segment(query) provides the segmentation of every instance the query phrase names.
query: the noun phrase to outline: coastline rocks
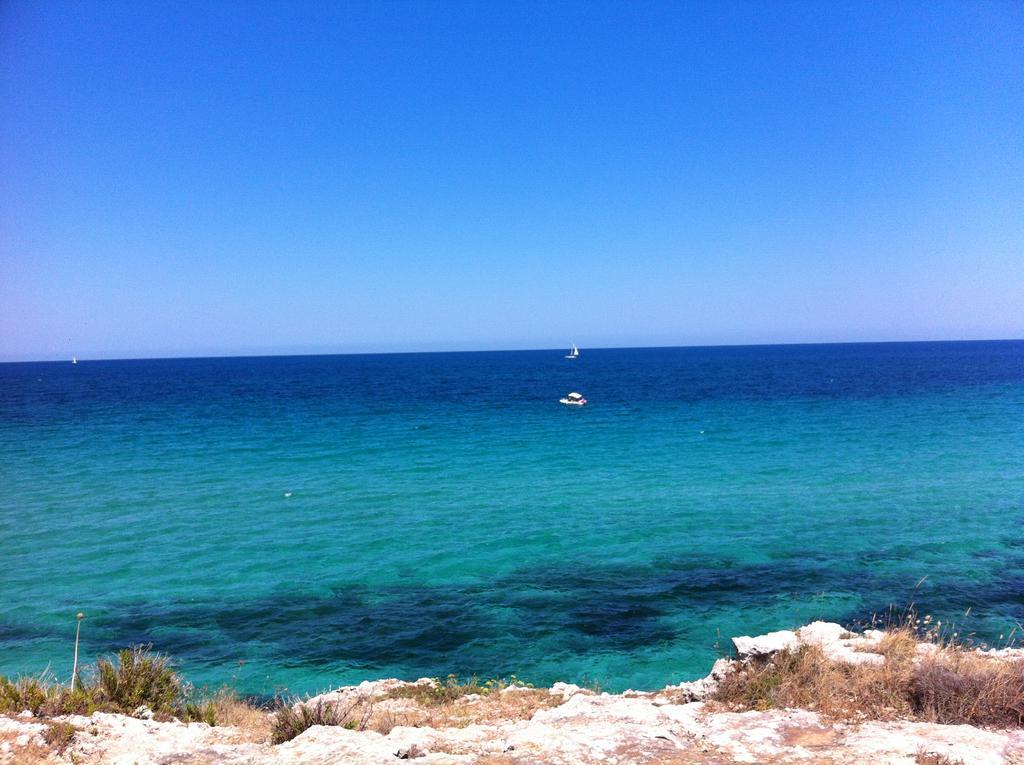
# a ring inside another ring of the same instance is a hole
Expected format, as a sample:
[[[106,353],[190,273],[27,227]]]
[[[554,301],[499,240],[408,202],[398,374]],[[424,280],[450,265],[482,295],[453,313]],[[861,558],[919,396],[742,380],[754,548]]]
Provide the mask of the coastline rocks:
[[[494,694],[465,696],[443,708],[419,709],[420,717],[403,715],[416,706],[415,694],[388,695],[397,688],[436,683],[428,678],[411,683],[390,679],[339,688],[306,700],[305,704],[366,702],[395,713],[394,724],[377,730],[354,730],[341,726],[313,726],[283,744],[273,745],[237,728],[150,720],[143,707],[132,716],[102,713],[44,720],[28,717],[0,717],[0,765],[27,763],[35,765],[265,765],[384,765],[406,759],[429,765],[476,763],[491,765],[579,765],[586,762],[613,765],[726,765],[746,762],[779,765],[845,765],[855,763],[914,765],[928,755],[967,765],[1024,765],[1024,729],[992,730],[966,726],[904,721],[838,722],[805,709],[729,712],[705,703],[724,678],[747,662],[765,660],[778,650],[816,644],[835,661],[885,661],[878,652],[884,635],[874,630],[854,635],[835,623],[816,622],[796,630],[735,639],[737,659],[718,659],[706,677],[653,692],[597,693],[563,682],[541,690],[513,684]],[[62,754],[48,748],[44,738],[54,721],[75,727],[74,738]],[[998,662],[1024,659],[1024,650],[978,652]],[[465,717],[467,709],[505,710],[500,713]]]
[[[766,763],[820,765],[858,763],[914,765],[919,753],[932,753],[975,765],[1016,765],[1024,755],[1024,733],[925,723],[867,721],[857,725],[831,722],[808,710],[714,712],[701,703],[656,705],[650,695],[638,696],[575,694],[564,705],[536,712],[531,719],[460,728],[396,727],[386,735],[371,731],[359,732],[340,727],[314,726],[292,740],[276,747],[265,743],[226,743],[233,729],[221,730],[201,724],[161,723],[108,714],[66,718],[78,729],[73,745],[62,755],[34,761],[22,756],[29,746],[39,746],[46,725],[0,718],[0,762],[78,763],[82,765],[165,765],[191,763],[206,765],[302,765],[380,765],[405,759],[431,765],[481,762],[491,765],[577,765],[596,762],[618,765]]]
[[[834,623],[816,621],[795,631],[778,631],[755,637],[744,636],[732,638],[738,661],[765,660],[778,652],[787,649],[794,650],[803,645],[818,645],[826,656],[834,661],[852,664],[869,663],[879,664],[884,663],[884,657],[874,652],[884,634],[879,631],[868,631],[859,636]]]
[[[702,701],[710,697],[717,689],[723,679],[736,669],[734,660],[724,659],[716,660],[710,673],[705,677],[694,681],[684,682],[674,686],[668,686],[660,693],[670,692],[672,701],[677,702],[681,700],[685,702]]]
[[[566,699],[583,691],[581,687],[577,685],[561,682],[555,682],[549,690],[549,694],[553,696],[561,696]]]

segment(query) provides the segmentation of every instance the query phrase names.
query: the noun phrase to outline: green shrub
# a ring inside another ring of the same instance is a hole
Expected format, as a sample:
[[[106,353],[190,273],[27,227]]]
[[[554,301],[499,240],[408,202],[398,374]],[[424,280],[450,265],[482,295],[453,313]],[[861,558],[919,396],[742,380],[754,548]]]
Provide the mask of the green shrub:
[[[205,723],[211,727],[215,727],[218,723],[217,714],[217,704],[215,700],[211,699],[207,699],[196,702],[186,702],[181,709],[180,717],[182,721],[187,723],[194,722],[201,722]]]
[[[38,715],[47,703],[51,694],[51,685],[41,678],[24,677],[14,681],[0,675],[0,713],[17,713],[27,709]]]
[[[180,677],[171,669],[167,658],[158,654],[152,654],[150,646],[135,646],[118,652],[116,665],[108,659],[100,659],[97,664],[95,688],[98,696],[118,710],[129,714],[142,705],[148,706],[154,713],[176,714],[180,709],[184,688]]]
[[[80,678],[73,691],[47,677],[30,677],[13,680],[0,676],[0,714],[16,714],[27,709],[40,718],[73,714],[88,716],[97,711],[113,712],[131,715],[141,706],[147,706],[158,719],[178,718],[186,722],[204,722],[212,726],[216,724],[218,702],[224,706],[219,696],[211,698],[198,697],[172,668],[169,660],[164,656],[152,653],[149,646],[135,646],[118,652],[113,659],[102,658],[84,678]],[[245,703],[236,698],[236,706]]]
[[[325,703],[321,701],[314,705],[300,704],[281,707],[276,714],[273,725],[271,737],[271,744],[279,744],[291,740],[309,728],[317,725],[330,726],[338,726],[346,723],[347,712],[341,712],[336,704]]]
[[[110,703],[100,698],[95,686],[84,686],[77,682],[74,690],[69,690],[59,686],[51,687],[50,698],[40,714],[44,716],[54,716],[70,714],[89,716],[97,711],[108,711],[112,712],[121,711]]]

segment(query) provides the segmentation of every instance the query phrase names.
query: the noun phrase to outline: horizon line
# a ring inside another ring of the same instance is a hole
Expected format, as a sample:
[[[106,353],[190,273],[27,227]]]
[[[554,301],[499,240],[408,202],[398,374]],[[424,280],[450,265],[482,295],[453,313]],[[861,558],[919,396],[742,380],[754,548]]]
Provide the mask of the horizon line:
[[[448,354],[558,352],[565,349],[558,347],[542,348],[495,348],[448,350],[371,351],[348,351],[300,353],[241,353],[186,355],[165,355],[124,357],[120,356],[81,358],[74,356],[67,358],[0,360],[0,364],[37,364],[70,363],[73,358],[78,362],[153,361],[233,359],[306,358],[342,356],[382,356]],[[972,339],[930,339],[896,340],[844,341],[758,343],[724,343],[681,345],[644,345],[598,346],[585,347],[586,351],[697,349],[797,347],[806,346],[902,345],[938,343],[989,343],[1022,342],[1024,338],[976,338]]]

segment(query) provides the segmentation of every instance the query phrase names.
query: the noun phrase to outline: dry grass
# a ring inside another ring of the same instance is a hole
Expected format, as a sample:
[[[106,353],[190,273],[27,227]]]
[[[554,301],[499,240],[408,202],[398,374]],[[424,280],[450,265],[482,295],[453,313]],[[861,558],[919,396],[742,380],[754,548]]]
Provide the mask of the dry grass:
[[[905,664],[911,662],[917,653],[917,647],[922,640],[912,627],[904,625],[888,629],[879,643],[877,650],[888,662],[894,662],[900,664]]]
[[[273,725],[273,717],[268,710],[260,708],[253,703],[242,698],[234,691],[228,688],[222,688],[207,702],[212,710],[213,717],[217,726],[228,726],[238,729],[238,741],[257,743],[265,742],[270,739]]]
[[[50,722],[43,734],[43,738],[47,744],[59,753],[63,753],[68,746],[72,743],[77,730],[73,725],[63,722]]]
[[[1024,722],[1024,662],[1002,662],[964,652],[950,651],[921,661],[915,668],[909,689],[912,704],[919,718],[937,723],[984,725],[1003,727],[1021,727]]]
[[[778,652],[770,661],[747,665],[724,680],[713,700],[729,709],[806,708],[836,719],[912,719],[937,723],[1020,728],[1024,722],[1024,662],[998,661],[971,651],[954,642],[936,643],[933,652],[924,656],[917,655],[918,635],[909,625],[888,631],[877,650],[886,658],[884,664],[847,664],[830,661],[816,645]]]
[[[723,681],[713,699],[728,709],[806,708],[836,719],[867,718],[884,719],[910,715],[911,709],[900,691],[908,680],[908,668],[898,665],[846,665],[830,661],[818,646],[802,646],[795,650],[781,651],[768,662],[749,665],[730,675]]]
[[[520,686],[514,676],[508,680],[499,678],[488,680],[482,683],[475,676],[464,682],[460,682],[458,675],[451,674],[444,680],[436,679],[429,683],[421,683],[397,687],[386,693],[385,698],[408,698],[423,706],[437,706],[449,704],[470,695],[490,696],[512,686],[528,688],[532,686]]]
[[[564,702],[562,696],[553,696],[542,690],[528,689],[493,694],[461,703],[455,702],[414,707],[387,713],[393,728],[395,724],[409,726],[438,728],[464,727],[474,724],[492,724],[502,721],[514,721],[531,719],[538,710],[551,708]]]
[[[386,726],[402,725],[421,727],[445,728],[530,719],[538,710],[554,707],[564,702],[562,696],[552,696],[547,691],[520,684],[515,680],[494,679],[481,683],[475,678],[461,684],[456,676],[450,676],[445,680],[427,684],[407,685],[393,689],[383,696],[382,700],[409,699],[413,704],[395,711],[390,705],[378,711],[374,723],[379,717],[384,726],[374,724],[374,729],[379,730]]]
[[[405,685],[394,688],[379,696],[362,696],[335,701],[320,701],[315,704],[300,703],[280,708],[273,720],[272,743],[281,743],[292,739],[314,725],[341,726],[360,731],[371,730],[386,735],[396,726],[447,728],[529,719],[537,710],[554,707],[563,702],[562,696],[552,696],[546,691],[518,685],[513,688],[505,681],[496,680],[480,683],[474,679],[462,684],[453,675],[446,680],[427,684]]]

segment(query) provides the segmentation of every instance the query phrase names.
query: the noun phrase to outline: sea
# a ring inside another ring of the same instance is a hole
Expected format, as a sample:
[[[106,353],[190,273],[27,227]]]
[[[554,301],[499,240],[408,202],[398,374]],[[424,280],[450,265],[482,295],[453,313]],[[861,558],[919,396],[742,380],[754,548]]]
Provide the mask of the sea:
[[[824,619],[855,627],[912,609],[962,637],[1001,646],[1017,640],[1024,620],[1024,341],[996,341],[592,350],[567,361],[564,350],[17,363],[0,364],[0,673],[10,676],[48,672],[60,680],[70,676],[78,611],[83,613],[80,653],[86,661],[136,643],[169,655],[192,684],[258,696],[304,694],[381,677],[511,677],[539,685],[561,680],[615,690],[656,688],[705,675],[734,635],[757,634]],[[585,408],[558,404],[572,390],[588,398]]]

